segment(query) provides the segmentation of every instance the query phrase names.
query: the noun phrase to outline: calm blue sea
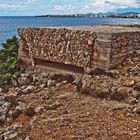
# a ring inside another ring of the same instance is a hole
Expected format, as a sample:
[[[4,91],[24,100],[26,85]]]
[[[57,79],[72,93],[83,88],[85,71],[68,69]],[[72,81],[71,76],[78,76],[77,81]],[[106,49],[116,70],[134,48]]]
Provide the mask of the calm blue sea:
[[[51,18],[45,17],[0,17],[0,44],[2,44],[6,39],[15,35],[17,35],[17,28],[22,27],[40,27],[57,26],[70,26],[87,25],[96,25],[113,24],[140,24],[140,19],[131,19],[107,18],[72,18],[63,18],[49,17]],[[2,45],[0,45],[0,48],[2,48]]]

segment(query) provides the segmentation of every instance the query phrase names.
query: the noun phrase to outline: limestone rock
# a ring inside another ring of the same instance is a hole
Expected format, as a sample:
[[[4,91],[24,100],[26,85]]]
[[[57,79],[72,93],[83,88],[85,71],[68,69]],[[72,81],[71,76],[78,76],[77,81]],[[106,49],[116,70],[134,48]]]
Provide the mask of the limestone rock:
[[[58,101],[54,102],[54,103],[47,106],[47,110],[54,110],[61,106],[62,104]]]
[[[135,84],[134,89],[138,91],[140,91],[140,82],[139,82]]]
[[[6,121],[6,119],[8,115],[10,109],[12,105],[9,101],[12,101],[8,99],[7,100],[7,95],[1,93],[0,96],[0,125],[3,125]]]
[[[46,84],[41,84],[39,87],[42,89],[46,87]]]
[[[9,126],[6,128],[5,129],[1,135],[0,136],[0,140],[22,140],[21,136],[20,135],[17,130],[17,129],[22,127],[23,126],[19,123],[15,123],[17,124],[14,124],[10,126]]]
[[[35,91],[36,87],[32,86],[26,86],[28,87],[21,91],[25,94]]]
[[[19,85],[23,86],[24,85],[29,85],[30,83],[29,79],[26,77],[22,77],[18,79],[18,81]]]
[[[132,96],[136,98],[140,96],[140,91],[135,90],[132,92]]]
[[[24,112],[28,106],[24,103],[20,102],[19,103],[18,107],[17,105],[15,109],[15,110],[19,111],[18,110],[21,112]]]
[[[40,98],[44,100],[46,100],[52,98],[54,94],[52,91],[46,88],[45,89],[41,91],[38,93],[37,94],[39,97]]]
[[[133,87],[135,83],[135,81],[130,79],[128,79],[127,81],[126,79],[125,85],[129,87]]]
[[[59,99],[67,99],[65,100],[70,99],[71,99],[73,93],[69,92],[67,92],[67,93],[59,95],[59,96],[56,97]]]
[[[35,113],[38,113],[44,110],[44,107],[40,106],[35,108]]]
[[[93,41],[92,40],[88,40],[88,45],[93,45]]]
[[[3,93],[4,89],[2,88],[0,88],[0,93]]]
[[[117,87],[117,92],[120,94],[129,94],[132,90],[132,88],[127,87],[123,86],[118,88]]]
[[[16,79],[12,79],[12,84],[14,87],[18,86],[18,81]]]
[[[47,83],[48,88],[49,87],[57,85],[56,84],[55,80],[53,80],[49,79]]]
[[[138,107],[134,108],[133,112],[138,113],[136,114],[140,114],[140,106],[136,106]]]

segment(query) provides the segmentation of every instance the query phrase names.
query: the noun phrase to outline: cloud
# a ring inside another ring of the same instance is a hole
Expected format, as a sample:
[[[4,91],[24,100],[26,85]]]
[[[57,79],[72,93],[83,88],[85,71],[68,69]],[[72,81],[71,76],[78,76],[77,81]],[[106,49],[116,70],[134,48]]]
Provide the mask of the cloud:
[[[71,10],[75,7],[73,5],[69,4],[66,4],[62,5],[57,5],[53,6],[53,9],[56,10],[61,10],[59,11],[64,10]]]
[[[81,12],[90,12],[88,11],[97,13],[100,12],[111,12],[118,9],[122,9],[133,8],[139,8],[140,6],[140,2],[137,0],[90,0],[90,4],[84,5],[82,9],[81,8]]]
[[[38,0],[23,0],[25,1],[16,0],[13,2],[12,2],[9,0],[8,0],[4,2],[1,0],[0,1],[0,10],[5,9],[14,9],[19,8],[20,9],[22,7],[26,7],[28,5],[33,3],[37,1]]]
[[[112,12],[120,10],[122,11],[124,10],[126,11],[130,9],[136,9],[137,11],[140,10],[140,0],[0,0],[0,13],[2,16],[4,12],[5,12],[9,13],[10,16],[13,12],[13,16],[17,11],[19,15],[30,15],[49,14],[62,14],[81,13],[86,13],[93,12],[91,13],[108,12]],[[7,15],[9,15],[8,14],[4,14]]]
[[[30,3],[32,3],[38,1],[36,0],[27,0],[28,5]]]

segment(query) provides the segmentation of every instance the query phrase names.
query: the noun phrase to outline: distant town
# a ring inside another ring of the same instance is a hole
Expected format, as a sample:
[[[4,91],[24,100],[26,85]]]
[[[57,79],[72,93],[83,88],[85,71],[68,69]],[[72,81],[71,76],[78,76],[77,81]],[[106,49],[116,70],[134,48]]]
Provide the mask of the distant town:
[[[126,13],[101,13],[95,14],[91,13],[85,14],[75,14],[61,15],[41,15],[35,17],[83,17],[87,18],[85,17],[94,18],[140,18],[140,13],[132,12],[128,12]]]

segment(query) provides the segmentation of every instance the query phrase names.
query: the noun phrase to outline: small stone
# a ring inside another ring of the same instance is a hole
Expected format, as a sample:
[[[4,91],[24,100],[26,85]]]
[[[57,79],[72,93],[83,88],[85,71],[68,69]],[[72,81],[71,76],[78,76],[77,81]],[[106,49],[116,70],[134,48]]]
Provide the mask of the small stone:
[[[44,100],[51,99],[49,98],[53,97],[54,93],[50,90],[49,89],[45,89],[43,90],[38,93],[37,93],[40,98]]]
[[[18,95],[21,95],[23,94],[23,91],[20,89],[19,88],[16,92],[18,97]]]
[[[82,79],[82,87],[83,89],[89,86],[90,86],[91,82],[91,77],[92,76],[88,75],[85,74]]]
[[[36,107],[35,110],[36,113],[38,113],[44,110],[44,107]]]
[[[22,111],[18,109],[16,109],[16,110],[12,112],[12,118],[15,119],[22,113]]]
[[[24,85],[23,87],[22,85],[20,89],[23,90],[28,87]]]
[[[0,117],[0,126],[1,126],[5,123],[6,117],[7,116],[3,115],[1,116]]]
[[[93,41],[92,40],[88,40],[88,45],[93,45]]]
[[[124,87],[121,87],[117,88],[117,92],[121,94],[125,94],[126,93],[127,94],[131,92],[132,90],[132,88],[126,87],[122,86]]]
[[[29,116],[30,117],[34,116],[35,115],[35,111],[34,108],[31,107],[29,108],[25,111],[25,115]]]
[[[40,87],[42,89],[46,87],[46,84],[41,84]]]
[[[57,101],[47,107],[48,110],[52,109],[52,110],[56,109],[60,106],[63,105],[59,102]]]
[[[140,106],[136,106],[138,107],[134,108],[133,112],[138,113],[136,114],[140,114]]]
[[[18,81],[19,85],[23,86],[24,85],[29,85],[30,83],[29,79],[26,77],[22,77],[18,79]]]
[[[19,104],[15,109],[20,111],[23,112],[26,110],[27,106],[25,103],[19,102]]]
[[[9,90],[7,94],[10,95],[14,95],[16,91],[16,89],[14,88],[10,88],[7,90]]]
[[[111,94],[111,99],[114,100],[120,101],[125,100],[128,96],[129,98],[129,94],[132,92],[132,88],[128,87],[123,87],[125,86],[117,88],[116,92],[112,93]]]
[[[26,78],[24,77],[29,77],[29,74],[27,73],[24,73],[20,74],[20,76]]]
[[[9,139],[13,139],[17,137],[18,134],[16,133],[12,134],[10,134]]]
[[[36,88],[33,86],[29,86],[22,91],[22,92],[26,94],[26,93],[33,92]]]
[[[135,128],[133,128],[132,131],[137,131],[137,129]]]
[[[136,98],[134,98],[130,97],[129,100],[129,104],[136,104],[137,102],[136,103]]]
[[[69,92],[67,92],[67,93],[59,95],[57,98],[60,99],[70,99],[71,98],[73,93]]]
[[[57,87],[57,88],[61,86],[63,84],[61,83],[57,83],[55,87]]]
[[[14,79],[11,80],[13,81],[11,81],[13,86],[15,87],[18,86],[18,81]]]
[[[66,84],[67,83],[66,79],[65,81],[62,81],[62,84]]]
[[[31,140],[30,137],[26,137],[25,140]]]
[[[140,91],[140,82],[138,82],[137,84],[136,82],[134,89],[138,91]]]
[[[132,93],[133,97],[137,98],[138,97],[140,96],[140,91],[134,90]]]
[[[47,83],[48,88],[49,87],[57,85],[56,84],[55,80],[53,80],[49,79]]]
[[[0,93],[1,93],[5,90],[3,88],[0,88]]]
[[[134,86],[135,82],[134,80],[126,80],[125,85],[129,87],[130,87]]]

